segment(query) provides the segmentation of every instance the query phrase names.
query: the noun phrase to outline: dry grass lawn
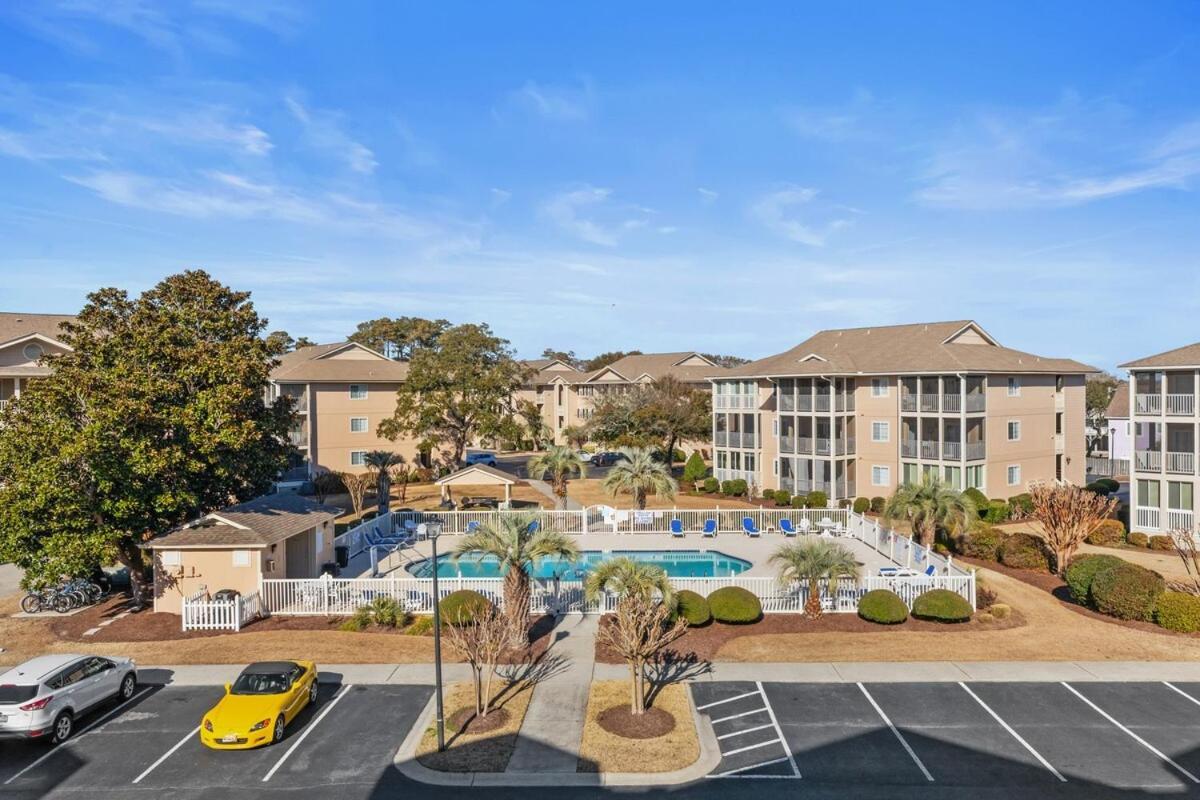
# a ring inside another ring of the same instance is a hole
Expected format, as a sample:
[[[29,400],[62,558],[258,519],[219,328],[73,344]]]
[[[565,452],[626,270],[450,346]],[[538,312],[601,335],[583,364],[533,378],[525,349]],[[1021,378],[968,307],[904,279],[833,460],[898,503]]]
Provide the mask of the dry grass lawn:
[[[1114,548],[1084,544],[1080,546],[1079,552],[1115,555],[1126,560],[1157,572],[1166,578],[1183,581],[1191,581],[1178,555],[1173,551],[1155,551],[1144,548],[1132,547]],[[1041,525],[1035,521],[1025,521],[1017,523],[1007,523],[1000,526],[1001,530],[1009,533],[1022,532],[1042,536],[1043,532]]]
[[[494,685],[493,714],[497,708],[507,711],[509,716],[503,727],[480,734],[461,734],[446,727],[446,750],[441,753],[436,752],[436,728],[432,725],[425,731],[417,752],[417,760],[428,768],[450,772],[504,772],[514,748],[534,687],[527,683],[505,685],[497,679]],[[445,718],[450,721],[461,709],[474,708],[474,688],[471,682],[452,684],[445,698]]]
[[[570,481],[567,496],[585,506],[601,504],[623,509],[632,509],[636,507],[633,496],[629,494],[621,494],[614,497],[603,489],[600,478],[585,478]],[[730,498],[717,500],[707,497],[694,497],[681,492],[672,499],[652,495],[647,498],[647,506],[651,508],[712,509],[719,505],[722,508],[752,508],[756,506]]]
[[[579,772],[667,772],[687,767],[699,758],[698,734],[684,684],[665,685],[653,700],[653,705],[673,715],[676,720],[676,727],[666,735],[651,739],[629,739],[609,733],[598,724],[597,717],[601,712],[614,706],[627,706],[629,702],[629,681],[594,681],[591,686],[578,767]]]

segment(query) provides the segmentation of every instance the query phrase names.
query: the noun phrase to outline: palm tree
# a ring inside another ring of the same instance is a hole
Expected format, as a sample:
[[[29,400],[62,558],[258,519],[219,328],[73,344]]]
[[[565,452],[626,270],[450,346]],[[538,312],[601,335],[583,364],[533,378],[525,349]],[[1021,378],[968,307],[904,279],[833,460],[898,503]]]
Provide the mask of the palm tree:
[[[770,557],[770,563],[778,565],[780,579],[788,583],[808,582],[808,597],[805,604],[805,615],[813,619],[819,618],[822,612],[820,588],[820,581],[828,578],[830,595],[836,597],[838,581],[842,578],[858,579],[859,565],[852,553],[839,544],[818,539],[790,542],[779,547]]]
[[[976,510],[971,500],[937,478],[924,475],[920,482],[901,485],[888,500],[884,509],[884,520],[889,523],[899,519],[907,519],[922,546],[928,547],[933,543],[938,527],[948,528],[958,526],[965,530],[969,520],[975,516]]]
[[[566,508],[568,480],[574,473],[583,478],[586,474],[586,466],[578,454],[566,446],[552,446],[545,452],[531,458],[527,465],[527,473],[530,478],[541,481],[550,475],[553,492],[558,500],[556,506],[560,511]]]
[[[378,513],[382,515],[389,510],[390,499],[391,476],[390,471],[393,467],[403,464],[405,460],[402,455],[386,450],[373,450],[367,452],[364,457],[364,463],[376,475],[376,481]]]
[[[559,531],[537,524],[538,518],[532,514],[505,513],[495,515],[473,532],[464,536],[454,551],[455,560],[468,553],[496,557],[505,576],[503,593],[506,615],[517,630],[526,631],[530,605],[530,581],[527,569],[541,559],[547,557],[557,557],[572,560],[578,557],[578,548],[572,539]]]
[[[673,601],[673,591],[666,572],[659,566],[639,561],[627,556],[620,556],[602,562],[588,574],[585,584],[585,595],[590,600],[594,600],[607,590],[623,598],[635,595],[644,598],[650,598],[657,591],[667,605],[671,605]]]
[[[603,481],[603,487],[613,497],[622,492],[633,493],[637,509],[645,509],[647,495],[651,493],[670,499],[674,498],[677,490],[677,483],[672,476],[669,466],[655,459],[650,448],[625,448],[620,451],[624,457],[613,466]]]

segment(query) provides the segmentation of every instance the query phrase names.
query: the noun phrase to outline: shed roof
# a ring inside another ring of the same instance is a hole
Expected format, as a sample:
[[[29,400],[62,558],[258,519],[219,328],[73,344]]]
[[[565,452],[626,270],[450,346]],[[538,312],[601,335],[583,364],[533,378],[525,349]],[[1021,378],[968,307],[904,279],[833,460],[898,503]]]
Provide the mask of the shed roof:
[[[482,464],[473,464],[436,480],[435,485],[446,485],[463,484],[474,485],[516,485],[519,481],[510,474],[498,469]]]
[[[148,542],[143,546],[149,549],[194,548],[264,547],[280,542],[339,516],[342,511],[296,494],[282,493],[261,496],[250,501],[222,509],[190,522]]]

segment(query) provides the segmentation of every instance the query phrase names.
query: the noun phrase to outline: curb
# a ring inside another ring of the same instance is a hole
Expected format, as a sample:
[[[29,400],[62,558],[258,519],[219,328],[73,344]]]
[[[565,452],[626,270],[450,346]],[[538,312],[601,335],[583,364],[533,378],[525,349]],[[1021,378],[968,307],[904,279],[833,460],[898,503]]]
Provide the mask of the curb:
[[[719,765],[721,755],[715,734],[708,719],[698,714],[689,685],[684,683],[693,721],[696,726],[700,753],[698,759],[689,766],[674,771],[657,773],[537,773],[524,774],[469,772],[460,773],[444,772],[425,767],[416,760],[416,750],[435,713],[436,698],[432,696],[402,743],[394,758],[394,767],[408,778],[421,783],[443,786],[474,787],[533,787],[556,786],[580,787],[629,786],[664,786],[682,784],[701,779]]]

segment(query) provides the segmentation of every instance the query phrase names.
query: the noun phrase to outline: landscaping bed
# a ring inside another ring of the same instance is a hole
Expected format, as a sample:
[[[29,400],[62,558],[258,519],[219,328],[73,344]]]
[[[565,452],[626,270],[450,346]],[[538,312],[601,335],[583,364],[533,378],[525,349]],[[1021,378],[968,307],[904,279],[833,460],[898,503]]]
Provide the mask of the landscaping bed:
[[[448,772],[504,772],[511,756],[533,692],[533,685],[525,682],[506,685],[496,679],[491,709],[485,718],[476,719],[474,713],[474,685],[469,682],[451,684],[447,689],[444,700],[446,750],[440,753],[436,750],[436,727],[432,724],[425,730],[417,751],[417,761],[427,768]]]
[[[686,688],[683,684],[673,683],[654,688],[650,693],[650,708],[641,719],[629,714],[630,686],[628,680],[598,681],[591,684],[577,771],[584,772],[627,773],[632,772],[669,772],[689,766],[699,758],[699,740]]]

